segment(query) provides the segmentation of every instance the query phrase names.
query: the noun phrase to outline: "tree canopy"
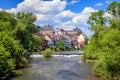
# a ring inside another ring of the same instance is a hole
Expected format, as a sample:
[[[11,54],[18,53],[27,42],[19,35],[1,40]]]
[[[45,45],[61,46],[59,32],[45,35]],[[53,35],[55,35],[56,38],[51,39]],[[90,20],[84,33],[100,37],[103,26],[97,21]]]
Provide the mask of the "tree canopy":
[[[112,18],[108,18],[108,19],[103,17],[104,13],[104,12],[100,10],[100,11],[92,13],[88,21],[88,22],[91,26],[91,28],[94,32],[94,34],[91,38],[90,43],[88,43],[88,44],[85,48],[85,52],[84,56],[87,60],[88,59],[94,60],[94,66],[93,68],[94,72],[104,80],[119,80],[120,78],[120,34],[119,36],[120,32],[120,2],[113,2],[108,6],[107,11],[112,15],[114,16]],[[109,26],[105,24],[106,22],[107,19],[109,23]]]
[[[106,18],[103,17],[104,13],[103,10],[100,10],[96,12],[93,12],[89,18],[90,19],[86,22],[92,26],[97,25],[97,24],[104,25],[106,21]]]
[[[117,18],[120,18],[120,3],[118,2],[112,2],[107,8],[108,13],[110,13],[112,15]]]
[[[39,32],[39,28],[34,24],[33,24],[36,19],[35,15],[31,14],[33,13],[28,13],[20,12],[16,14],[10,13],[4,11],[0,11],[0,79],[3,79],[9,76],[13,71],[14,70],[21,67],[24,67],[28,61],[27,52],[34,51],[38,51],[40,46],[42,45],[42,40],[40,38],[36,37],[33,36],[33,33]],[[34,48],[30,48],[33,46],[34,45]],[[35,46],[34,44],[35,42],[36,44]]]

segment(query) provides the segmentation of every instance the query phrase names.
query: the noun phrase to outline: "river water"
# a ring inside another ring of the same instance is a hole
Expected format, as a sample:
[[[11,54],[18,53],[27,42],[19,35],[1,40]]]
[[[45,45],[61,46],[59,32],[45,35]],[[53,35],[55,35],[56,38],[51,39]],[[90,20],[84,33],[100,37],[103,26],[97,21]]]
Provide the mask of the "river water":
[[[11,80],[98,80],[92,75],[92,71],[91,66],[92,65],[84,63],[84,61],[82,61],[81,56],[82,55],[54,55],[53,58],[48,59],[44,59],[41,55],[32,55],[33,58],[31,62],[30,61],[30,66],[27,68],[23,69],[24,74],[23,75],[13,79]]]

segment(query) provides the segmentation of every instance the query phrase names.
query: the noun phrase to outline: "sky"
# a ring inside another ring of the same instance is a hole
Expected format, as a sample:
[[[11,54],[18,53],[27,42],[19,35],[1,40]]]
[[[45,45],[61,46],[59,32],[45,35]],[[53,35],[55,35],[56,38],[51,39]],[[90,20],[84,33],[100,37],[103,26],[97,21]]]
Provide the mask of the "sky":
[[[106,10],[107,6],[113,1],[117,1],[120,2],[120,0],[0,0],[0,10],[4,10],[8,12],[14,13],[19,12],[30,12],[34,13],[35,16],[36,14],[37,19],[34,24],[39,25],[37,26],[51,25],[55,28],[71,29],[77,27],[81,29],[88,37],[92,35],[93,33],[92,31],[91,33],[90,27],[87,23],[88,18],[90,17],[91,13],[100,10],[104,10],[105,12],[104,16],[109,16],[109,15]]]

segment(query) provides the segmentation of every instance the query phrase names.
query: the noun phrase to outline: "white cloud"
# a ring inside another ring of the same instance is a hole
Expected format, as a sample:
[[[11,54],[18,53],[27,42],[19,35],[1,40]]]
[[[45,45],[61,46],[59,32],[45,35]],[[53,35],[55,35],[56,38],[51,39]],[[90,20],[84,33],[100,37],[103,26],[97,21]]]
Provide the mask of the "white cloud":
[[[4,9],[0,8],[0,12],[1,11]]]
[[[75,16],[76,14],[72,12],[69,10],[65,10],[61,12],[60,13],[55,15],[53,14],[39,14],[41,13],[36,14],[37,18],[37,21],[35,23],[39,25],[39,24],[43,24],[56,23],[60,23],[62,19],[69,18],[71,18]]]
[[[23,2],[17,5],[17,8],[13,8],[10,10],[7,11],[14,12],[29,12],[38,13],[49,14],[47,13],[52,14],[57,14],[65,9],[67,3],[66,2],[66,1],[57,0],[49,1],[35,0],[24,0]]]
[[[66,10],[57,15],[57,17],[62,18],[68,18],[66,17],[70,18],[74,16],[75,14],[76,13],[69,11],[71,10]]]
[[[53,18],[54,15],[47,14],[49,15],[41,14],[36,14],[37,19],[37,23],[38,22],[40,23],[38,24],[47,22],[50,23],[48,22],[53,22],[54,16]]]
[[[73,28],[74,26],[74,25],[71,21],[68,21],[64,22],[60,22],[57,26],[57,27],[66,29],[67,28]]]
[[[114,17],[112,15],[106,12],[105,12],[103,16],[104,17],[109,18]]]
[[[98,3],[94,5],[98,7],[103,5],[103,3]]]
[[[79,2],[79,0],[73,0],[67,5],[72,5]]]
[[[30,12],[34,13],[37,17],[37,21],[35,23],[38,25],[52,23],[56,23],[60,22],[60,20],[61,18],[70,17],[75,14],[73,13],[69,10],[66,11],[64,10],[67,4],[67,2],[63,0],[64,1],[58,0],[47,1],[41,0],[24,0],[24,1],[18,4],[16,8],[13,8],[9,10],[6,11],[14,13],[19,12]]]
[[[90,7],[85,7],[83,11],[79,14],[74,17],[73,16],[72,22],[76,24],[82,24],[87,25],[87,21],[92,12],[98,11]]]
[[[85,30],[85,32],[88,36],[90,34],[87,34],[91,32],[88,29],[87,21],[92,12],[96,11],[96,10],[90,7],[85,7],[82,12],[78,13],[71,12],[70,10],[65,10],[67,3],[65,0],[60,1],[62,0],[45,1],[43,0],[24,0],[22,3],[18,4],[16,8],[11,8],[13,9],[7,10],[7,11],[15,13],[18,12],[31,12],[35,14],[37,18],[37,21],[34,23],[41,26],[41,25],[50,24],[50,25],[55,24],[54,26],[59,27],[66,28],[70,29],[75,27],[77,26],[81,26],[83,27],[79,27],[83,30]],[[72,0],[75,1],[79,1],[77,0]],[[65,22],[64,19],[67,19]]]
[[[106,2],[107,4],[111,3],[111,0],[106,0]]]
[[[108,2],[110,1],[106,0],[106,3],[110,3]]]

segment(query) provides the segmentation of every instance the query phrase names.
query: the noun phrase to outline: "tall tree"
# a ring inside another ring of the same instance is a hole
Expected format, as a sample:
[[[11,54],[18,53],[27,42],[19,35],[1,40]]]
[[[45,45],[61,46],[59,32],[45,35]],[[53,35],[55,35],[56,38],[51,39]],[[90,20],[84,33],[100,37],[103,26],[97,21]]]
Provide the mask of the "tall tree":
[[[18,62],[22,64],[26,61],[25,60],[27,61],[25,55],[23,47],[22,47],[20,43],[19,45],[19,41],[14,38],[14,31],[17,24],[17,20],[15,19],[14,14],[9,13],[4,11],[0,11],[0,79],[1,79],[8,76],[13,70],[14,68],[15,70],[15,67],[19,65]]]
[[[21,43],[25,41],[22,40],[24,40],[27,28],[28,27],[33,24],[33,23],[36,19],[35,15],[32,14],[32,13],[18,12],[16,15],[17,24],[16,28],[17,32],[16,30],[17,34],[16,38],[17,37],[21,42]]]
[[[103,10],[99,10],[98,12],[93,12],[89,18],[90,19],[86,22],[92,26],[99,24],[100,25],[104,25],[106,23],[106,19],[107,18],[103,17],[104,14]]]
[[[36,22],[36,17],[33,13],[27,12],[28,13],[24,12],[19,12],[16,14],[16,18],[22,22],[26,24],[32,24],[35,20]]]
[[[20,42],[23,46],[23,47],[29,51],[29,50],[31,46],[28,45],[31,44],[31,43],[33,39],[33,38],[32,34],[38,32],[39,32],[39,28],[35,25],[33,23],[35,22],[36,18],[36,17],[33,13],[29,13],[28,11],[28,13],[22,12],[18,12],[16,15],[17,24],[16,29],[16,34],[15,32],[16,38],[16,39],[20,40]]]
[[[15,29],[16,23],[16,21],[14,17],[14,14],[8,13],[4,11],[0,11],[0,31],[1,31],[11,32],[12,34],[14,27]]]
[[[120,18],[120,2],[112,2],[107,8],[108,13],[109,13],[115,17],[118,18]]]
[[[85,47],[85,52],[84,57],[87,59],[93,59],[97,60],[93,63],[95,63],[93,69],[97,74],[99,76],[103,79],[101,80],[119,80],[120,78],[120,34],[119,36],[120,32],[120,21],[119,14],[120,16],[119,11],[120,11],[119,2],[114,2],[110,4],[107,9],[109,10],[107,11],[115,17],[113,17],[110,18],[109,23],[110,25],[106,27],[106,25],[102,24],[104,21],[104,17],[102,18],[99,17],[95,15],[99,15],[96,12],[90,16],[88,23],[90,24],[95,33],[94,34],[91,39],[89,44]],[[102,17],[102,15],[100,16]]]

